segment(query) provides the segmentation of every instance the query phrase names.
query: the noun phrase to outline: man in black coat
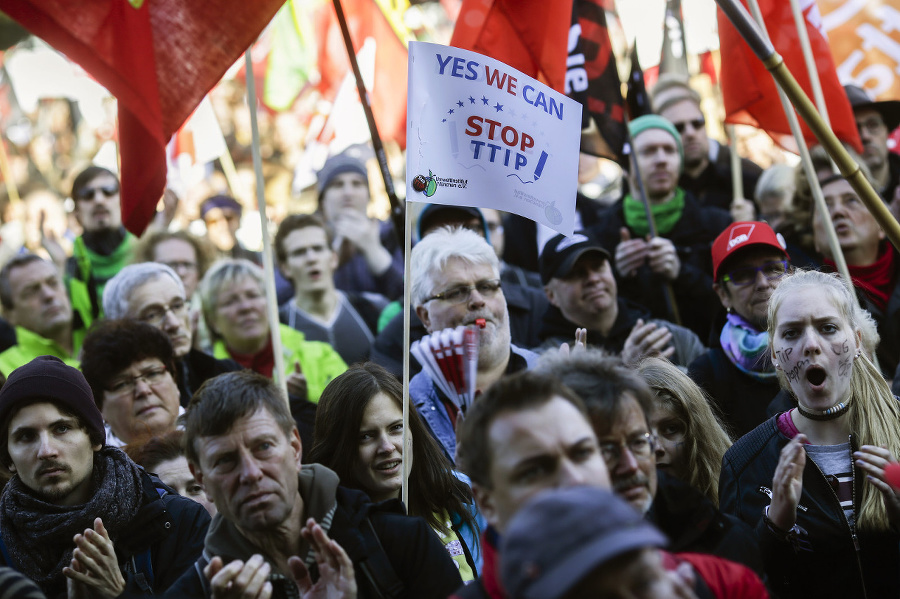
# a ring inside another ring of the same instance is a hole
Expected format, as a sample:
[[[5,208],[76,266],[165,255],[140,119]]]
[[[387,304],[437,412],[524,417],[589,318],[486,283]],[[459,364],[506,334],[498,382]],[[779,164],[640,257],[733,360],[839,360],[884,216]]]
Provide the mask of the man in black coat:
[[[436,535],[421,518],[407,517],[398,501],[371,506],[362,493],[340,489],[337,474],[319,464],[301,466],[302,447],[299,434],[280,392],[270,379],[249,371],[222,374],[206,383],[193,397],[185,421],[186,452],[192,473],[219,509],[205,541],[204,557],[170,589],[167,596],[182,598],[219,596],[227,590],[230,596],[256,597],[267,590],[275,597],[312,597],[327,590],[335,597],[372,598],[385,596],[443,599],[462,583],[456,566]]]
[[[649,308],[654,317],[671,321],[691,329],[703,340],[707,337],[710,326],[710,317],[719,303],[712,289],[711,243],[731,221],[730,213],[720,208],[701,205],[692,194],[677,186],[684,158],[681,137],[671,122],[657,115],[646,115],[631,121],[629,128],[632,136],[635,161],[641,181],[632,173],[630,181],[630,193],[606,210],[597,225],[589,229],[606,251],[613,257],[620,294]],[[651,236],[645,205],[634,191],[642,188],[646,195],[655,226],[656,236]],[[673,290],[674,306],[670,303],[666,290],[667,284]]]
[[[106,447],[103,421],[88,384],[80,371],[51,356],[41,356],[12,372],[0,392],[0,461],[14,473],[0,500],[0,565],[12,566],[36,582],[49,598],[90,596],[129,597],[157,595],[170,587],[201,554],[210,516],[200,503],[177,495],[154,476],[148,475],[119,449]]]

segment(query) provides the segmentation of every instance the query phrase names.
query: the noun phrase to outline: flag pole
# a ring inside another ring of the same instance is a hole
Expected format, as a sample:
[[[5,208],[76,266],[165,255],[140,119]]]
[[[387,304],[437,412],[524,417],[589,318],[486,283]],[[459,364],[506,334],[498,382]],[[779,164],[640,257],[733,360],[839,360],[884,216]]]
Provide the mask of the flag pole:
[[[813,55],[810,41],[806,25],[806,20],[800,8],[798,0],[790,0],[790,3],[805,63],[810,80],[811,88],[817,109],[826,125],[830,127],[830,120],[816,64]]]
[[[648,221],[648,226],[651,237],[657,237],[658,233],[653,216],[649,201],[647,197],[634,150],[633,140],[629,128],[630,118],[625,114],[624,119],[625,123],[626,143],[629,149],[630,163],[635,175],[634,179],[638,188],[638,193],[643,204]],[[665,280],[663,287],[666,300],[672,314],[674,323],[682,327],[682,322],[671,282]]]
[[[890,213],[884,202],[864,176],[858,165],[833,132],[825,123],[817,112],[813,104],[787,68],[782,58],[774,49],[768,39],[764,38],[743,7],[737,0],[715,0],[753,51],[775,78],[782,88],[792,104],[836,164],[840,172],[857,193],[884,231],[895,248],[900,248],[900,224]]]
[[[726,125],[726,133],[731,146],[730,159],[730,164],[732,176],[732,180],[733,200],[744,198],[744,194],[741,163],[741,158],[738,154],[737,149],[737,136],[733,123]]]
[[[799,150],[803,171],[809,183],[816,208],[822,216],[829,248],[838,270],[855,301],[858,306],[858,299],[853,291],[853,283],[828,209],[825,203],[823,193],[795,112],[780,82],[776,78],[775,82],[781,103]],[[761,34],[768,42],[768,33],[757,0],[748,0],[751,9],[760,29]]]
[[[412,462],[412,441],[408,424],[409,420],[410,397],[409,392],[410,368],[410,337],[411,301],[411,211],[404,209],[404,274],[403,317],[403,365],[402,370],[403,444],[404,450],[402,464],[402,475],[401,498],[404,505],[408,506],[409,485],[408,481]]]
[[[289,403],[286,384],[286,378],[279,323],[277,299],[274,276],[274,260],[269,236],[266,209],[258,124],[257,119],[257,101],[251,51],[249,46],[245,53],[248,108],[250,113],[252,140],[251,147],[256,183],[256,195],[263,245],[263,257],[267,306],[267,315],[270,325],[270,332],[273,346],[274,362],[273,379],[284,393],[285,400]]]
[[[404,212],[404,206],[396,195],[392,176],[388,166],[387,159],[382,140],[378,131],[374,116],[358,63],[344,12],[342,7],[341,0],[333,0],[334,6],[351,67],[356,83],[360,99],[369,129],[374,152],[378,162],[391,208],[391,218],[397,241],[403,240],[405,223]]]

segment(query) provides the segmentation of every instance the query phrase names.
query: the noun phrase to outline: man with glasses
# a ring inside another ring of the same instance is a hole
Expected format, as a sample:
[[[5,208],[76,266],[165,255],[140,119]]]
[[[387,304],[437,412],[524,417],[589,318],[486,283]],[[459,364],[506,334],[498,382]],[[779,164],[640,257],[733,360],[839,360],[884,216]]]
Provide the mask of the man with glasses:
[[[90,313],[74,312],[62,278],[55,265],[34,254],[21,254],[11,259],[0,271],[0,302],[5,317],[15,328],[17,343],[0,354],[0,374],[4,379],[15,369],[42,355],[52,355],[61,359],[70,366],[79,367],[78,357],[86,331],[91,322]]]
[[[770,357],[767,328],[768,299],[790,267],[789,258],[782,241],[765,222],[739,222],[731,225],[715,240],[712,250],[714,269],[714,289],[726,311],[724,323],[720,315],[710,337],[710,349],[689,365],[689,376],[709,394],[734,438],[739,438],[767,419],[767,405],[780,393],[780,387]]]
[[[730,147],[708,138],[705,118],[700,107],[701,100],[699,94],[690,87],[686,78],[675,75],[662,75],[652,90],[654,112],[672,122],[682,138],[684,149],[684,167],[679,180],[679,186],[690,192],[705,206],[715,206],[728,210],[736,208],[742,212],[735,215],[735,220],[751,219],[755,216],[753,204],[746,199],[754,197],[755,186],[762,173],[761,167],[746,158],[741,158],[741,173],[744,197],[735,204],[733,195]]]
[[[713,239],[732,222],[730,214],[718,207],[701,205],[693,194],[678,186],[684,154],[680,135],[671,122],[657,115],[645,115],[629,122],[635,168],[630,175],[629,193],[602,213],[598,223],[589,229],[603,248],[613,257],[619,294],[646,306],[653,316],[683,325],[705,340],[710,331],[710,317],[718,304],[711,288],[712,274],[709,252]],[[638,192],[642,189],[646,196],[646,205]],[[648,208],[653,220],[648,219]]]
[[[164,264],[149,262],[126,266],[108,282],[103,297],[104,313],[111,319],[127,318],[141,321],[162,330],[168,337],[172,345],[179,375],[175,377],[179,385],[181,405],[186,406],[192,395],[204,381],[224,372],[240,370],[240,366],[232,360],[220,360],[192,347],[193,336],[190,313],[182,280],[173,270]]]
[[[66,274],[67,282],[74,279],[86,285],[87,293],[80,293],[80,287],[69,285],[69,292],[76,309],[90,312],[94,320],[102,315],[101,299],[106,282],[131,260],[135,238],[122,226],[118,178],[110,171],[102,167],[92,165],[77,175],[73,183],[71,196],[74,203],[73,212],[84,233],[74,241],[73,254],[66,263]]]
[[[665,320],[653,319],[647,309],[636,303],[619,296],[608,253],[586,232],[577,232],[571,237],[557,235],[546,244],[540,258],[540,269],[546,295],[550,305],[544,315],[542,337],[552,347],[571,341],[576,328],[586,328],[588,345],[621,355],[623,362],[634,367],[646,356],[661,356],[684,368],[707,349],[695,333]]]
[[[671,551],[711,554],[744,564],[761,573],[762,564],[753,530],[737,518],[722,513],[701,493],[685,482],[656,470],[656,440],[651,431],[649,417],[654,405],[652,391],[638,374],[622,365],[618,359],[594,348],[567,356],[557,352],[543,355],[535,368],[535,373],[554,376],[578,395],[585,403],[590,421],[598,439],[600,452],[608,469],[613,491],[660,529],[671,540]]]
[[[892,131],[900,125],[900,101],[874,101],[864,89],[855,85],[845,85],[844,89],[853,110],[856,123],[863,146],[862,160],[868,166],[874,180],[872,184],[886,202],[893,203],[900,179],[900,156],[889,150],[888,139]]]
[[[476,388],[483,391],[506,374],[527,369],[538,358],[534,353],[511,344],[508,310],[500,281],[499,261],[490,244],[481,236],[467,229],[441,228],[425,236],[413,249],[411,256],[412,292],[411,303],[429,334],[463,325],[478,326],[479,342]],[[442,394],[426,372],[422,371],[410,380],[410,398],[450,460],[454,460],[456,443],[454,430],[458,415],[456,405]]]

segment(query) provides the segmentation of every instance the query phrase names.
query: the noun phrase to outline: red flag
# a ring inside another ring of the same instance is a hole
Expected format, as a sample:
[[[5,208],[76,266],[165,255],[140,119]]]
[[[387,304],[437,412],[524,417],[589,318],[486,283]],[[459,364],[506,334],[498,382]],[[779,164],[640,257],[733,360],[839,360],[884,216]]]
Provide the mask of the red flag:
[[[788,149],[796,149],[772,76],[750,49],[725,15],[719,9],[718,16],[722,68],[721,73],[722,90],[728,123],[753,125],[764,130],[780,145]],[[814,0],[802,0],[806,25],[825,98],[832,129],[838,138],[861,151],[861,144],[851,108],[837,75],[828,44],[817,26],[820,21]],[[813,97],[808,74],[789,2],[782,0],[760,0],[759,4],[772,43],[795,78],[809,96]],[[817,144],[816,138],[801,119],[801,125],[806,144]]]
[[[561,93],[565,93],[565,87],[567,43],[572,17],[572,0],[561,0],[554,2],[523,2],[519,0],[464,0],[451,40],[449,45],[474,51],[494,58],[545,83]]]
[[[379,134],[383,139],[396,141],[403,149],[406,145],[406,111],[408,52],[405,42],[396,28],[403,25],[391,21],[375,0],[342,0],[342,6],[354,47],[354,51],[358,53],[367,39],[375,40],[375,75],[369,94],[372,108]],[[351,72],[349,61],[333,4],[321,11],[320,20],[314,30],[323,33],[318,41],[319,70],[321,77],[319,88],[323,96],[330,100],[334,99],[346,74]]]
[[[166,176],[165,146],[169,139],[204,97],[271,19],[284,0],[205,0],[201,2],[185,2],[181,0],[95,0],[90,2],[67,0],[0,0],[0,9],[83,67],[118,99],[122,171],[121,194],[123,224],[133,233],[140,234],[151,219],[164,188]]]

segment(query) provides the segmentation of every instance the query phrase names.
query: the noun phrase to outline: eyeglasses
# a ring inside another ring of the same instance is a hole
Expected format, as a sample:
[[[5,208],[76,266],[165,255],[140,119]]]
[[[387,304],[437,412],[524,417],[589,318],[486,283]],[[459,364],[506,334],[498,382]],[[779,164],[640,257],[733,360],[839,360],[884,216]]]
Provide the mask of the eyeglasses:
[[[757,273],[762,272],[767,280],[772,280],[779,279],[787,273],[788,265],[787,260],[765,262],[761,267],[749,267],[737,269],[723,276],[723,281],[729,282],[738,287],[748,285],[754,283],[757,278]]]
[[[98,192],[101,192],[107,199],[119,193],[119,185],[115,184],[110,184],[101,186],[93,187],[88,186],[81,189],[73,195],[75,200],[92,200]]]
[[[501,288],[501,281],[498,279],[480,281],[473,285],[463,285],[451,288],[443,292],[435,294],[424,301],[439,300],[455,305],[467,302],[471,295],[472,291],[477,290],[480,295],[486,299],[492,298],[498,293]]]
[[[187,311],[188,306],[183,298],[176,298],[167,306],[156,306],[143,313],[137,320],[151,325],[155,327],[159,327],[165,319],[167,313],[171,312],[179,319],[183,318]]]
[[[488,229],[491,234],[498,233],[504,233],[504,228],[502,223],[496,222],[488,222],[487,225]]]
[[[137,375],[125,377],[113,381],[106,389],[108,393],[114,396],[128,395],[133,394],[138,381],[142,380],[150,386],[154,386],[162,382],[166,374],[167,370],[164,366],[156,366],[147,369]]]
[[[699,130],[705,126],[705,118],[701,118],[682,122],[672,123],[679,134],[683,134],[688,124],[695,130]]]
[[[601,442],[599,445],[601,454],[604,460],[609,464],[617,464],[621,458],[625,447],[629,450],[634,457],[639,458],[649,458],[654,452],[656,448],[656,437],[648,432],[634,437],[627,441],[609,442]]]

